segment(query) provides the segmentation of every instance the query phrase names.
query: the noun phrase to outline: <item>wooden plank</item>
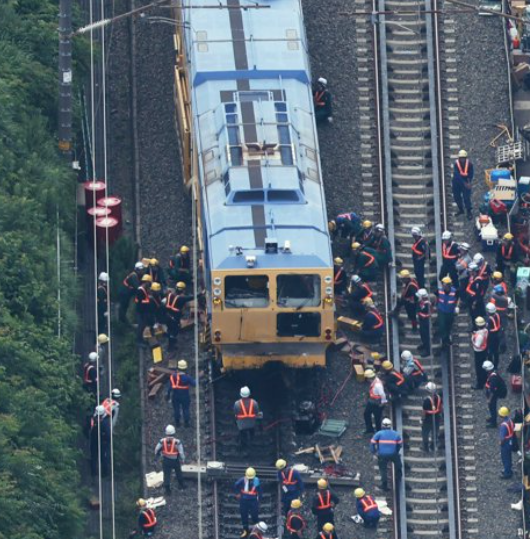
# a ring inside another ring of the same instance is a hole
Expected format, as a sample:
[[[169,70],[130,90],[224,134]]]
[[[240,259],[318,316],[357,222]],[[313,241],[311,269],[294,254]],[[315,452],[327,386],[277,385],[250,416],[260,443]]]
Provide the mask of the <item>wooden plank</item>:
[[[159,384],[154,385],[150,391],[148,395],[148,398],[152,399],[152,398],[156,397],[157,393],[159,392],[163,385],[162,383],[157,383]]]
[[[170,375],[174,371],[168,368],[157,365],[153,367],[150,370],[158,374],[162,374],[162,373]]]
[[[168,376],[166,373],[162,373],[153,378],[152,380],[148,381],[148,387],[151,388],[158,383],[160,383],[164,381],[164,379]]]

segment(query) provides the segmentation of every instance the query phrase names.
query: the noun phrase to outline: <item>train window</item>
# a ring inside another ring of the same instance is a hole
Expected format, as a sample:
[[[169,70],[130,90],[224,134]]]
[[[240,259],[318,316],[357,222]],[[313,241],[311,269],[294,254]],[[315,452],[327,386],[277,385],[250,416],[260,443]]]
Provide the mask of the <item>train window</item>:
[[[264,203],[264,190],[255,189],[257,190],[243,191],[236,191],[231,202],[236,203]]]
[[[280,146],[280,152],[281,160],[283,165],[289,166],[293,165],[294,161],[293,160],[293,154],[292,147],[290,146],[289,146],[284,145]]]
[[[240,143],[240,136],[239,127],[237,126],[230,126],[226,129],[228,129],[228,134],[229,144],[234,145],[239,145]]]
[[[267,91],[242,91],[237,94],[240,102],[264,101],[271,101],[271,93]]]
[[[228,114],[237,112],[237,107],[235,103],[227,103],[229,104],[225,104],[225,112]]]
[[[277,276],[277,303],[279,307],[292,308],[314,307],[320,305],[321,299],[321,280],[319,275],[289,274]]]
[[[320,313],[316,313],[312,312],[308,313],[294,312],[288,313],[279,313],[277,316],[277,337],[319,337],[321,333],[321,318]]]
[[[283,112],[287,111],[287,106],[285,102],[276,102],[275,105],[275,110],[279,112]]]
[[[230,146],[229,149],[231,166],[242,166],[243,160],[243,151],[241,147],[242,146]]]
[[[225,277],[225,304],[226,308],[261,308],[269,306],[269,278],[265,275],[253,275],[251,276],[229,276]]]
[[[299,202],[299,195],[298,191],[294,190],[277,190],[270,189],[268,192],[268,202]]]

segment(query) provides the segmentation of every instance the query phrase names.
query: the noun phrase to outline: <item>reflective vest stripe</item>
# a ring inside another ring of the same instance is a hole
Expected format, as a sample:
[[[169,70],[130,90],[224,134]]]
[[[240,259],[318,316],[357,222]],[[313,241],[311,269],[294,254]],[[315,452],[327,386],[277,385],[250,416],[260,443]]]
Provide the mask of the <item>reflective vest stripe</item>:
[[[256,415],[254,411],[254,401],[250,398],[248,410],[245,405],[244,399],[240,399],[239,404],[240,402],[240,412],[236,417],[237,419],[256,418]]]
[[[380,386],[380,382],[379,381],[375,381],[371,383],[369,390],[369,398],[375,400],[382,400],[382,396],[375,393],[374,392],[375,387],[379,387]]]
[[[322,101],[323,96],[324,98],[325,92],[326,91],[317,91],[314,96],[314,101],[316,105],[320,106],[324,106],[326,102]]]
[[[483,330],[477,330],[479,331],[473,333],[472,337],[472,341],[475,348],[478,348],[478,351],[482,351],[486,350],[487,346],[487,340],[488,333]],[[479,345],[478,343],[478,339],[479,337],[483,337],[482,341]]]
[[[444,242],[442,245],[442,253],[443,259],[448,260],[455,260],[458,258],[458,254],[452,254],[453,250],[454,243],[447,245]]]
[[[319,504],[317,507],[318,510],[325,510],[331,508],[331,493],[329,490],[325,492],[326,497],[325,501],[324,498],[323,494],[319,492],[318,495],[319,500]]]
[[[172,389],[185,390],[189,389],[189,385],[184,384],[186,383],[181,383],[182,374],[178,373],[176,374],[172,374],[170,377],[170,381]]]
[[[403,384],[404,384],[405,380],[404,376],[400,374],[400,373],[396,371],[392,371],[391,375],[395,377],[397,380],[397,385],[399,386]]]
[[[383,319],[381,315],[377,312],[375,311],[371,311],[371,313],[375,316],[377,320],[377,324],[375,325],[374,325],[373,329],[380,329],[383,325]]]
[[[140,291],[141,289],[145,297],[141,300],[139,300],[137,296],[135,299],[136,304],[137,303],[148,304],[150,301],[149,295],[145,288],[143,287],[139,287]]]
[[[490,328],[489,329],[490,333],[495,333],[500,331],[501,327],[500,315],[497,313],[494,314],[489,316],[489,321],[493,322],[492,323],[492,327]]]
[[[84,380],[85,383],[91,383],[94,381],[90,379],[90,372],[96,368],[92,365],[88,365],[85,369],[85,373]]]
[[[176,305],[179,296],[171,293],[168,297],[167,300],[166,305],[166,309],[170,310],[177,313],[180,312],[180,309],[176,307]]]
[[[420,249],[418,249],[418,246],[423,243],[423,238],[419,238],[412,246],[412,252],[417,255],[421,257],[424,257],[425,255],[424,251]]]
[[[287,478],[284,471],[281,472],[282,478],[282,483],[285,485],[295,485],[299,482],[296,480],[293,481],[294,468],[290,468],[289,471]]]
[[[371,298],[373,295],[373,293],[369,286],[365,283],[362,286],[367,292],[366,298]]]
[[[102,405],[105,409],[106,413],[110,416],[115,405],[117,405],[117,401],[113,400],[109,398],[106,398],[102,403]]]
[[[143,524],[144,529],[145,528],[150,528],[156,525],[157,522],[155,513],[153,509],[147,509],[143,511],[143,515],[144,515],[147,521],[147,522]]]
[[[244,485],[243,488],[241,490],[241,494],[243,494],[253,496],[257,496],[257,490],[253,482],[252,485],[249,490],[245,490],[245,489]],[[248,483],[249,487],[250,485],[250,480]]]
[[[344,270],[343,268],[339,268],[339,269],[335,275],[334,278],[334,284],[337,284],[343,280],[344,274]]]
[[[468,294],[471,296],[475,296],[476,294],[476,293],[472,288],[475,282],[476,278],[471,277],[465,291]]]
[[[414,357],[413,361],[415,365],[417,368],[417,370],[413,371],[412,375],[414,376],[418,376],[423,375],[424,371],[424,369],[420,362],[416,359]]]
[[[305,527],[305,522],[301,515],[297,514],[290,514],[286,522],[286,527],[289,532],[294,533],[303,530]],[[298,528],[294,528],[292,524],[293,520],[297,520],[302,524]]]
[[[501,245],[501,254],[503,258],[507,260],[511,260],[513,255],[513,251],[514,247],[512,243],[508,246],[504,245]],[[508,247],[508,252],[505,251],[506,247]]]
[[[514,425],[513,421],[510,419],[502,423],[505,427],[507,431],[506,436],[505,434],[504,440],[510,440],[514,435]]]
[[[173,438],[165,438],[164,440],[163,438],[162,449],[162,454],[165,456],[176,456],[178,455],[177,440]]]
[[[459,159],[458,161],[457,159],[456,164],[458,169],[461,176],[466,177],[468,176],[469,164],[469,160],[467,159],[466,158],[465,167],[463,170]]]
[[[378,508],[377,504],[372,496],[367,495],[360,499],[364,513],[365,512],[367,512],[371,510],[376,509]]]
[[[375,259],[376,258],[369,253],[365,251],[363,251],[362,254],[369,258],[368,259],[367,263],[365,263],[364,268],[366,268],[370,266],[374,263]]]
[[[440,396],[438,395],[433,396],[435,397],[429,397],[429,399],[431,403],[431,410],[424,410],[425,414],[430,415],[436,415],[442,412],[442,401]]]
[[[131,290],[134,290],[134,286],[130,285],[128,281],[133,275],[136,275],[136,273],[132,272],[134,273],[130,273],[123,281],[123,285]]]

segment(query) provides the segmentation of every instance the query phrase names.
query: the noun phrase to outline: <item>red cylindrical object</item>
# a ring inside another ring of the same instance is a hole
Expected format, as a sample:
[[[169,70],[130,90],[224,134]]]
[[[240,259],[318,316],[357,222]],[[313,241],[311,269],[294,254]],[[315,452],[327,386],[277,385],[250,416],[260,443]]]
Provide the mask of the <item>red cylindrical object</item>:
[[[85,194],[85,206],[87,209],[95,206],[99,200],[105,196],[105,182],[100,180],[94,181],[88,181],[83,183]]]
[[[95,218],[107,217],[111,216],[111,210],[108,208],[97,206],[87,209],[87,215],[89,219],[90,222],[92,222],[92,219]]]
[[[116,218],[112,217],[104,217],[96,219],[96,235],[98,246],[98,248],[104,248],[106,244],[107,238],[107,230],[108,232],[108,238],[109,246],[113,244],[119,237],[120,233],[119,226],[119,222]]]
[[[97,203],[100,207],[108,208],[110,211],[110,215],[118,220],[120,231],[122,226],[122,201],[120,197],[114,196],[110,196],[99,199]]]

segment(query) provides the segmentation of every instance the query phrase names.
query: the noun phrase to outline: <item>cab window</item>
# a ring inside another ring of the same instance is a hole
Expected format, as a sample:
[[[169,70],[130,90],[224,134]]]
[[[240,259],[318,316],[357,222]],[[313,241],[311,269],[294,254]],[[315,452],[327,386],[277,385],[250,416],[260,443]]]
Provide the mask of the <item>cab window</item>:
[[[321,280],[319,275],[311,275],[288,274],[277,276],[277,303],[279,307],[290,308],[298,308],[319,306],[321,301]]]
[[[225,304],[226,308],[261,308],[269,306],[269,280],[267,276],[263,275],[254,275],[250,276],[229,276],[225,277]]]

